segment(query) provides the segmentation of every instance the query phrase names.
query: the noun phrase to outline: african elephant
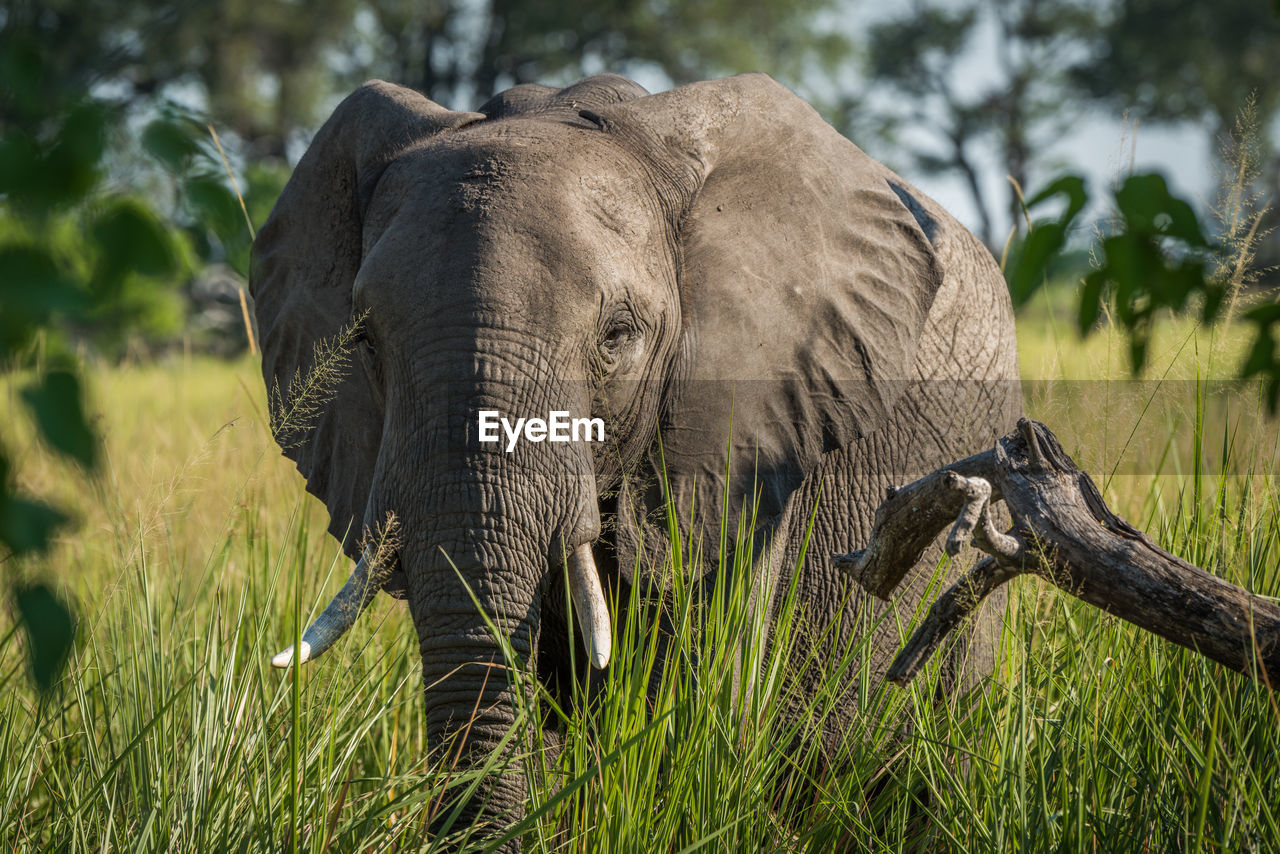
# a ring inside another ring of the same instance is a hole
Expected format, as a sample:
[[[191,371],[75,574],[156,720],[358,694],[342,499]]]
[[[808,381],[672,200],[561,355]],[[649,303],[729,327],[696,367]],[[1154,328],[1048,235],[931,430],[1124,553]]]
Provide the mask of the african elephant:
[[[278,440],[331,514],[330,531],[358,563],[347,585],[305,635],[301,659],[318,655],[346,628],[379,587],[407,599],[420,644],[429,738],[441,745],[466,725],[468,751],[490,752],[513,722],[513,688],[492,672],[501,649],[478,612],[477,602],[520,658],[551,679],[575,636],[564,614],[564,555],[586,651],[597,668],[609,662],[611,616],[601,587],[653,583],[644,555],[668,549],[664,508],[670,498],[685,537],[717,542],[721,517],[755,519],[752,578],[766,595],[790,582],[802,534],[816,505],[809,556],[796,582],[813,626],[841,626],[828,643],[847,643],[858,631],[875,631],[873,672],[882,672],[900,641],[892,621],[873,623],[880,608],[837,571],[828,556],[860,545],[885,488],[984,447],[1013,427],[1021,408],[1011,305],[989,251],[940,207],[837,133],[807,104],[765,75],[748,75],[688,85],[655,95],[619,76],[599,75],[562,89],[523,84],[495,96],[475,112],[452,112],[405,88],[372,81],[348,97],[319,131],[255,242],[250,285],[260,331],[265,381],[285,401],[315,386],[316,363],[347,330],[351,363],[301,423],[284,426]],[[604,421],[605,441],[482,440],[481,417],[542,418],[553,412]],[[519,815],[525,781],[511,773],[490,780],[484,817]],[[957,679],[981,676],[992,668],[989,644],[972,644],[955,658]],[[393,551],[362,551],[364,537],[392,514],[399,525]],[[904,581],[896,604],[911,615],[935,564]],[[683,570],[701,579],[714,571],[715,559]],[[996,600],[976,624],[989,629],[1001,605]]]

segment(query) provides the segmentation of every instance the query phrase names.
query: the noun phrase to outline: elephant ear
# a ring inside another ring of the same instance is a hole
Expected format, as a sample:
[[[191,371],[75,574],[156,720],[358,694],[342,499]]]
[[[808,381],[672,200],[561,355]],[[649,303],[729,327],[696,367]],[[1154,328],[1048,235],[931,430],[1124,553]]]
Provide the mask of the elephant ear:
[[[352,314],[352,287],[362,261],[363,210],[385,168],[404,150],[434,135],[485,117],[479,114],[448,111],[412,90],[373,80],[345,99],[317,133],[253,244],[250,280],[263,356],[263,374],[269,392],[273,435],[306,479],[307,489],[323,501],[330,515],[329,529],[353,560],[359,555],[371,482],[381,437],[381,414],[364,373],[350,356],[358,334]]]
[[[780,514],[791,495],[824,455],[883,427],[913,374],[917,343],[943,276],[928,235],[935,225],[904,189],[903,181],[836,132],[810,106],[765,75],[746,75],[682,87],[613,108],[603,116],[604,128],[638,135],[666,181],[682,253],[679,281],[684,330],[669,398],[659,424],[667,482],[681,516],[716,525],[726,497],[731,525],[743,509],[754,513],[757,529]]]

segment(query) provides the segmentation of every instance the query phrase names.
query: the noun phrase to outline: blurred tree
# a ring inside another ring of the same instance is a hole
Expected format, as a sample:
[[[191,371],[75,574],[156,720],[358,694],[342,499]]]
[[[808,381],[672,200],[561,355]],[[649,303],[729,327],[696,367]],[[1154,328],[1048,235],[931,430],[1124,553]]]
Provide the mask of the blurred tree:
[[[10,0],[0,12],[0,59],[10,76],[25,74],[23,56],[37,50],[42,61],[40,78],[23,82],[33,104],[49,106],[90,91],[100,100],[128,106],[180,92],[204,101],[211,118],[248,145],[250,155],[283,157],[291,133],[312,128],[336,87],[335,75],[330,69],[333,50],[352,29],[357,0],[335,0],[303,6],[294,0],[187,0],[164,4],[125,0]],[[11,98],[0,107],[0,128],[15,118]]]
[[[8,84],[0,96],[0,131],[16,121],[28,121],[36,110],[52,115],[66,102],[78,100],[88,91],[95,90],[100,98],[126,103],[153,94],[159,87],[180,77],[186,70],[183,47],[173,38],[181,27],[182,19],[177,5],[155,6],[131,0],[8,0],[0,9],[0,73]],[[32,55],[39,55],[38,65],[31,62]]]
[[[674,83],[745,71],[765,71],[795,86],[814,68],[829,68],[849,54],[850,44],[845,37],[822,27],[822,16],[837,11],[839,0],[712,0],[702,3],[670,3],[653,0],[496,0],[478,7],[453,0],[432,0],[426,4],[399,0],[363,0],[371,22],[372,57],[359,69],[418,89],[444,105],[456,108],[474,107],[500,89],[523,82],[565,82],[590,73],[655,71]]]
[[[1088,96],[1118,111],[1157,121],[1205,121],[1215,141],[1228,136],[1243,105],[1253,94],[1263,134],[1280,107],[1280,14],[1256,0],[1217,0],[1213,3],[1187,3],[1182,0],[1116,0],[1090,43],[1090,56],[1073,69],[1073,76]]]
[[[1104,25],[1095,33],[1088,58],[1073,69],[1072,76],[1085,95],[1107,108],[1149,121],[1198,123],[1208,131],[1212,150],[1219,156],[1219,227],[1230,244],[1247,238],[1259,242],[1253,276],[1280,263],[1279,214],[1262,212],[1280,187],[1280,149],[1270,133],[1280,109],[1280,9],[1254,0],[1219,0],[1213,3],[1187,3],[1180,0],[1115,0]]]
[[[162,220],[181,227],[186,292],[170,281],[163,287],[144,277],[124,277],[110,298],[62,327],[74,327],[77,339],[91,341],[102,354],[115,355],[125,341],[175,340],[193,312],[194,272],[206,263],[218,263],[246,276],[252,228],[227,178],[233,170],[212,143],[210,125],[220,127],[250,210],[261,222],[287,176],[286,150],[314,127],[341,84],[332,66],[336,49],[351,30],[356,0],[333,0],[302,11],[295,0],[184,0],[166,5],[127,0],[14,0],[0,8],[0,72],[7,84],[0,92],[0,130],[9,145],[42,145],[58,134],[61,121],[88,100],[113,117],[97,157],[68,160],[68,169],[50,174],[27,170],[28,179],[67,184],[66,193],[73,197],[104,176],[151,200]],[[222,326],[195,342],[227,354],[245,343],[245,336]],[[15,156],[0,164],[18,182],[30,158]],[[64,253],[74,257],[78,231],[64,227]],[[36,222],[28,213],[20,212],[7,226]],[[72,141],[84,135],[72,133],[61,136]],[[135,131],[149,118],[141,138]],[[92,172],[75,172],[91,162]]]
[[[982,185],[983,157],[993,158],[1003,172],[1023,188],[1050,141],[1073,121],[1077,107],[1070,98],[1065,71],[1083,50],[1084,41],[1097,27],[1097,12],[1087,0],[963,0],[957,3],[914,0],[905,14],[876,23],[867,31],[867,70],[871,85],[889,91],[892,97],[869,100],[866,106],[880,113],[881,134],[903,147],[912,159],[911,166],[925,173],[956,173],[963,179],[978,213],[981,240],[997,250],[992,201],[988,199]],[[975,55],[988,53],[994,61],[995,78],[975,85]],[[1004,205],[1015,227],[1022,221],[1018,190],[1011,185]]]
[[[189,4],[182,29],[187,54],[193,61],[193,70],[207,94],[209,116],[249,145],[251,156],[284,158],[291,134],[312,129],[334,91],[336,76],[332,70],[335,48],[352,29],[356,0],[333,0],[305,5],[293,0],[216,0]]]
[[[669,3],[662,0],[424,0],[337,0],[303,5],[297,0],[184,0],[158,5],[137,0],[11,0],[0,13],[0,63],[15,45],[42,53],[46,74],[33,87],[35,104],[58,102],[58,92],[94,92],[97,97],[129,106],[178,95],[185,104],[200,104],[238,152],[252,159],[286,156],[290,141],[314,128],[332,102],[366,76],[379,76],[421,90],[448,107],[472,107],[506,86],[528,81],[565,82],[596,71],[654,72],[676,83],[727,73],[762,69],[796,86],[814,68],[828,68],[849,54],[849,40],[821,24],[839,9],[840,0],[711,0],[699,3]],[[0,127],[10,117],[0,106]]]

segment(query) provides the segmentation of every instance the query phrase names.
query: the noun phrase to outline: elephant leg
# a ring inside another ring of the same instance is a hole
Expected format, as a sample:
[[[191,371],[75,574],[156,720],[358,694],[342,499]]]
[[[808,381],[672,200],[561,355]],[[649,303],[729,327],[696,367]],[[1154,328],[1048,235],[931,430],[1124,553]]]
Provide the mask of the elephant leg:
[[[819,727],[828,750],[835,750],[847,735],[850,720],[877,721],[876,710],[859,707],[882,691],[883,677],[922,607],[931,585],[949,585],[964,571],[966,558],[952,560],[940,576],[934,577],[943,557],[942,536],[904,580],[889,603],[865,594],[849,574],[835,567],[830,555],[864,545],[870,533],[875,511],[888,488],[906,483],[935,467],[986,447],[994,440],[982,435],[965,436],[964,425],[982,425],[980,431],[996,430],[1003,419],[986,414],[993,401],[976,394],[957,410],[955,399],[940,400],[925,383],[904,399],[900,428],[878,432],[825,459],[821,467],[793,497],[795,522],[782,568],[781,593],[789,588],[810,513],[814,514],[813,529],[804,566],[795,580],[797,601],[802,608],[789,668],[803,698],[817,697],[833,678],[828,669],[843,661],[848,667],[832,700],[832,708]],[[994,668],[1006,598],[1003,594],[986,600],[967,632],[958,633],[945,661],[938,693],[957,698],[985,681]],[[884,733],[855,733],[855,737],[882,737]]]

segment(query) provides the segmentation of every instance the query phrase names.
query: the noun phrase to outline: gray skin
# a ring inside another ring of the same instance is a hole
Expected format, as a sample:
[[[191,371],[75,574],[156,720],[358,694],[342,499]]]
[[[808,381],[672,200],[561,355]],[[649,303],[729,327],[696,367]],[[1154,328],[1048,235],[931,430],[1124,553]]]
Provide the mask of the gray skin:
[[[661,584],[660,569],[635,571],[637,552],[661,554],[668,543],[657,438],[683,535],[718,544],[719,518],[754,514],[756,561],[748,579],[767,603],[787,584],[810,513],[817,506],[812,540],[798,585],[812,642],[839,650],[871,631],[872,674],[882,674],[899,643],[897,621],[876,619],[889,606],[904,620],[914,612],[935,564],[931,558],[910,574],[892,605],[871,602],[828,559],[863,544],[884,489],[985,447],[1013,427],[1021,411],[1013,321],[1004,281],[986,248],[933,202],[839,135],[805,103],[763,74],[696,83],[653,96],[625,78],[603,74],[562,90],[523,85],[495,97],[475,113],[449,112],[408,89],[373,81],[349,96],[320,130],[255,243],[252,283],[268,385],[288,398],[313,364],[315,346],[362,316],[364,335],[331,398],[281,442],[331,516],[330,530],[355,559],[364,535],[393,512],[398,523],[397,560],[386,590],[407,598],[422,654],[428,736],[439,747],[469,724],[462,762],[493,750],[513,723],[513,698],[499,649],[470,595],[544,682],[566,678],[569,633],[560,555],[591,542],[607,588]],[[475,438],[480,408],[527,418],[558,409],[607,419],[607,443],[481,444]],[[509,772],[491,779],[469,817],[508,821],[519,814],[525,780]],[[991,645],[983,641],[951,656],[957,684],[991,672]],[[1001,607],[996,599],[974,623],[988,635]],[[797,658],[794,677],[812,687],[821,675]],[[711,562],[685,571],[706,580]]]

